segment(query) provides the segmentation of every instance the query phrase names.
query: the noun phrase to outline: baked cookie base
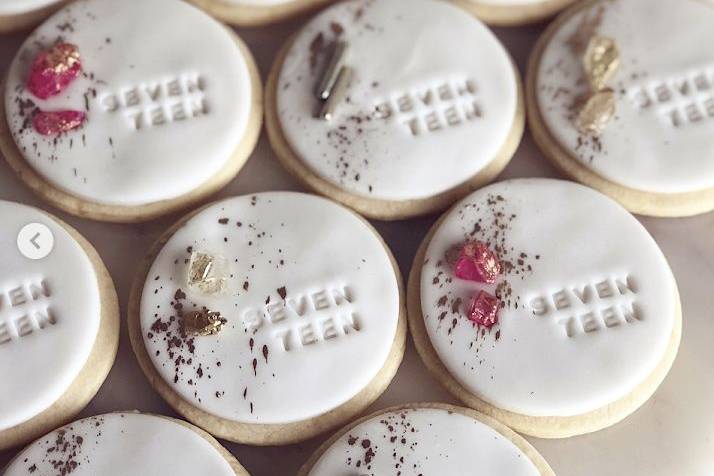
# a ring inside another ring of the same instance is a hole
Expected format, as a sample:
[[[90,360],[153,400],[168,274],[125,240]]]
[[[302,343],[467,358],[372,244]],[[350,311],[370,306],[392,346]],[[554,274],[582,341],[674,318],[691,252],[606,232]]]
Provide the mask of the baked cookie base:
[[[535,142],[543,154],[547,158],[562,172],[573,179],[597,190],[611,197],[633,213],[658,217],[679,217],[696,215],[714,210],[714,188],[705,189],[691,192],[666,194],[651,192],[629,188],[609,180],[586,166],[561,145],[559,141],[551,134],[542,116],[537,97],[537,89],[538,71],[543,53],[545,48],[559,29],[574,15],[592,6],[600,0],[587,0],[579,3],[568,10],[554,21],[539,38],[532,52],[528,62],[526,81],[526,98],[529,127]]]
[[[267,80],[265,102],[266,128],[272,148],[282,165],[307,188],[349,207],[369,218],[383,220],[399,220],[432,213],[444,209],[460,198],[494,180],[510,161],[520,143],[525,128],[525,107],[520,75],[514,63],[513,68],[518,87],[516,112],[513,124],[506,140],[497,155],[479,172],[464,182],[440,194],[421,199],[395,201],[370,198],[348,192],[323,178],[305,163],[292,148],[283,133],[278,116],[276,95],[278,78],[285,58],[294,40],[293,36],[281,49],[274,62]]]
[[[482,3],[478,0],[450,0],[451,2],[472,13],[477,17],[486,23],[495,26],[518,26],[538,22],[554,15],[577,0],[544,0],[534,4],[514,5],[499,5]]]
[[[243,137],[232,155],[223,168],[207,182],[188,193],[175,198],[136,206],[109,205],[90,201],[76,196],[59,188],[38,173],[26,160],[17,146],[8,127],[6,112],[4,108],[4,98],[0,102],[0,149],[10,167],[25,184],[43,200],[68,213],[84,218],[102,221],[122,223],[133,223],[147,221],[169,213],[175,212],[201,202],[224,187],[235,178],[251,154],[257,144],[262,124],[263,105],[262,100],[262,85],[259,73],[253,57],[248,48],[240,38],[231,32],[245,60],[250,74],[252,95],[250,113]],[[5,87],[4,83],[0,89],[4,95]]]
[[[69,422],[89,404],[99,390],[113,366],[118,349],[120,326],[120,313],[117,295],[111,276],[93,246],[73,228],[55,217],[51,218],[60,225],[77,241],[89,258],[97,276],[100,298],[100,323],[96,339],[86,363],[64,394],[48,408],[31,419],[8,429],[0,431],[0,451],[27,443]]]
[[[321,456],[337,441],[355,427],[368,420],[385,413],[411,409],[439,409],[468,416],[490,427],[507,439],[526,455],[538,470],[542,476],[555,476],[554,472],[542,456],[526,440],[503,424],[488,416],[468,408],[441,403],[412,403],[387,408],[373,413],[351,423],[340,430],[318,448],[298,472],[297,476],[307,476]]]
[[[192,3],[222,21],[239,26],[259,26],[277,22],[313,10],[334,0],[296,0],[283,4],[261,6],[257,5],[234,5],[221,0],[188,0]]]
[[[385,363],[369,384],[350,400],[335,409],[311,419],[285,424],[266,424],[246,423],[223,419],[198,408],[178,394],[161,376],[154,366],[144,344],[140,320],[140,306],[143,290],[150,268],[158,254],[170,237],[192,217],[211,205],[210,204],[187,215],[163,234],[154,245],[145,259],[141,270],[137,273],[129,299],[128,312],[128,325],[131,344],[140,366],[151,385],[173,409],[193,423],[217,437],[234,442],[261,446],[290,444],[300,442],[337,427],[361,413],[383,393],[391,382],[401,363],[406,348],[407,322],[403,281],[399,268],[391,252],[378,233],[367,221],[357,215],[370,230],[378,236],[390,258],[399,287],[400,310],[395,338]]]
[[[38,24],[47,17],[63,6],[68,0],[61,0],[60,2],[27,12],[18,14],[8,15],[0,15],[0,34],[6,34],[25,30]]]
[[[440,359],[430,340],[424,321],[421,305],[421,272],[428,244],[444,218],[440,218],[431,228],[417,251],[409,276],[407,298],[409,328],[418,353],[428,369],[447,391],[466,405],[503,423],[517,432],[540,438],[564,438],[594,432],[616,424],[634,412],[652,396],[667,375],[677,354],[681,338],[682,327],[681,306],[678,292],[676,298],[675,319],[669,344],[659,364],[631,393],[605,406],[583,414],[568,416],[530,416],[501,409],[481,399],[462,386],[451,374]]]
[[[251,476],[234,456],[215,439],[209,434],[197,427],[185,421],[158,414],[133,411],[118,411],[113,413],[139,413],[164,419],[180,425],[192,431],[208,442],[211,446],[217,450],[220,454],[228,463],[236,476]],[[9,462],[8,466],[12,465],[20,455],[17,456],[17,457]]]

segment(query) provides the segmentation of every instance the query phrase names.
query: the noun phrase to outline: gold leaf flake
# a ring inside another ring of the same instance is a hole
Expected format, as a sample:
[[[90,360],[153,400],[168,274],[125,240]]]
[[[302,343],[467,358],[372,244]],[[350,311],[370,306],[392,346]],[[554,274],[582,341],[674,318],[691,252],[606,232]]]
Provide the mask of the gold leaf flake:
[[[49,52],[47,57],[48,65],[52,72],[59,74],[66,72],[76,64],[80,62],[80,57],[78,48],[74,45],[65,43],[61,43],[54,46]]]
[[[227,264],[225,259],[219,256],[215,256],[205,252],[198,251],[194,251],[191,255],[189,262],[187,283],[190,288],[204,294],[218,294],[224,291],[228,275]]]
[[[583,60],[584,67],[593,90],[598,91],[604,88],[606,83],[613,75],[619,66],[620,62],[620,57],[618,48],[614,40],[610,38],[598,36],[594,36],[590,38]]]
[[[199,311],[192,311],[182,316],[181,324],[185,333],[190,335],[207,336],[216,334],[220,332],[227,321],[221,317],[220,312],[212,312],[205,310]]]
[[[581,133],[599,135],[605,127],[614,116],[616,108],[615,105],[615,97],[614,93],[610,88],[597,92],[590,96],[580,110],[577,119],[577,127]]]

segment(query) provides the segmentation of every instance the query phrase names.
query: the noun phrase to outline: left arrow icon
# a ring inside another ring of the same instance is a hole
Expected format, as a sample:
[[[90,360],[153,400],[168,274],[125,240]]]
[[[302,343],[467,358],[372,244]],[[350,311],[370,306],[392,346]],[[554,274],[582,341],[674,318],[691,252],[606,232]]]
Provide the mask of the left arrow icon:
[[[40,233],[36,233],[35,235],[30,241],[35,247],[35,248],[39,250],[41,248],[39,244],[37,242],[38,238],[41,236]]]
[[[29,259],[36,260],[44,258],[50,254],[54,245],[54,237],[51,231],[46,225],[39,223],[31,223],[24,226],[17,235],[17,245],[20,252],[23,256]]]

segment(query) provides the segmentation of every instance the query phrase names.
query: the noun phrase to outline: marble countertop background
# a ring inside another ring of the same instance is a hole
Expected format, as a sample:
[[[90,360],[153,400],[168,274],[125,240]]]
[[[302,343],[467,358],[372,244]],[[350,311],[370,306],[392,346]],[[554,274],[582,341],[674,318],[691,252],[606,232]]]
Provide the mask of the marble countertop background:
[[[529,439],[548,461],[557,474],[564,476],[597,476],[624,475],[669,476],[714,476],[714,249],[714,212],[696,217],[681,219],[640,218],[667,256],[678,282],[683,305],[683,341],[672,370],[654,397],[633,415],[614,427],[588,435],[561,440]],[[132,279],[144,254],[136,250],[148,250],[153,241],[179,217],[175,215],[145,224],[129,225],[101,224],[73,217],[45,205],[20,184],[4,161],[0,162],[0,199],[18,201],[48,210],[75,227],[94,244],[107,265],[115,281],[124,314]],[[130,347],[126,326],[123,322],[119,354],[111,373],[96,397],[80,416],[87,416],[111,411],[136,409],[176,416],[150,386],[138,366]],[[456,403],[428,373],[409,341],[405,359],[391,386],[371,407],[370,411],[401,403],[420,401],[440,401]],[[222,442],[254,476],[292,476],[326,435],[300,444],[283,447],[253,447]],[[217,198],[269,190],[302,190],[301,186],[277,163],[264,131],[258,147],[242,172]],[[406,277],[419,243],[436,217],[430,217],[392,223],[374,222],[394,252]],[[237,29],[256,57],[263,79],[267,76],[273,57],[284,40],[304,22],[305,18],[265,28]],[[527,133],[513,160],[500,178],[525,177],[556,177],[560,176],[541,155]],[[523,72],[529,53],[544,25],[496,30]],[[4,73],[25,35],[0,36],[0,71]],[[15,451],[0,452],[0,469],[14,456]]]

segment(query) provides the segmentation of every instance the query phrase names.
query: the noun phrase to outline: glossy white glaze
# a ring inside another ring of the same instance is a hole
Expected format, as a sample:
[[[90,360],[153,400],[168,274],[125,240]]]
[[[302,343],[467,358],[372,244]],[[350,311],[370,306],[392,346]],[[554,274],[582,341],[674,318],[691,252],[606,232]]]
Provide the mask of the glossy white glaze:
[[[289,423],[318,416],[343,404],[364,388],[385,364],[395,337],[399,313],[398,285],[390,259],[379,237],[358,217],[328,200],[305,194],[274,192],[222,200],[194,216],[171,237],[156,258],[148,274],[141,301],[141,330],[148,353],[161,376],[187,401],[212,414],[234,421],[254,423]],[[186,285],[188,248],[225,258],[230,268],[226,291],[220,295],[204,295],[190,291]],[[219,335],[190,338],[179,334],[177,301],[183,306],[181,313],[205,306],[228,320]],[[188,295],[184,298],[176,291],[180,289]]]
[[[178,0],[130,0],[119,2],[112,0],[81,0],[63,9],[48,20],[26,41],[9,70],[5,101],[11,131],[19,148],[31,166],[56,187],[92,202],[114,205],[140,205],[181,196],[203,185],[223,169],[243,137],[249,116],[252,90],[247,65],[234,39],[224,27],[196,8]],[[78,45],[85,74],[77,79],[61,94],[47,100],[39,100],[24,88],[29,64],[39,50],[52,45],[60,35],[64,41]],[[31,100],[42,110],[74,109],[88,112],[84,126],[57,138],[41,136],[25,124],[25,118],[32,108],[20,113],[19,100]]]
[[[339,3],[327,9],[311,21],[297,34],[284,61],[277,84],[277,106],[280,125],[293,150],[317,175],[353,194],[376,199],[393,200],[420,199],[444,192],[466,181],[490,163],[501,149],[514,123],[517,103],[517,79],[508,54],[488,28],[466,12],[448,3],[431,0],[359,0]],[[345,100],[340,102],[331,122],[314,117],[319,105],[314,94],[333,42],[337,39],[350,43],[344,61],[354,72]]]
[[[612,182],[625,187],[657,193],[674,193],[696,191],[714,186],[714,80],[714,57],[709,46],[714,42],[714,3],[704,0],[610,0],[597,2],[572,17],[558,30],[544,50],[537,74],[536,93],[540,112],[550,132],[567,151],[581,163]],[[576,97],[588,92],[581,61],[582,53],[572,47],[576,33],[589,32],[614,39],[620,51],[620,67],[608,84],[616,93],[616,116],[596,141],[579,134],[574,121]]]
[[[421,409],[401,410],[380,415],[360,424],[341,437],[325,451],[310,471],[309,476],[360,475],[421,475],[460,476],[470,474],[478,474],[498,476],[536,476],[540,473],[527,456],[509,440],[490,427],[463,414],[439,409]]]
[[[54,476],[58,474],[77,476],[110,476],[157,475],[192,476],[199,474],[210,476],[235,476],[234,472],[225,458],[206,440],[198,434],[176,422],[156,416],[136,413],[112,413],[86,418],[72,423],[41,438],[21,452],[9,466],[4,474],[8,476],[30,475],[35,476]]]
[[[53,218],[37,209],[11,202],[0,201],[0,247],[4,250],[0,254],[0,399],[0,430],[10,428],[28,420],[45,410],[64,394],[86,363],[95,341],[100,321],[100,302],[97,278],[92,264],[82,248]],[[33,260],[25,258],[18,249],[17,238],[19,232],[27,223],[40,223],[48,228],[54,237],[52,252],[43,259]]]
[[[670,342],[676,309],[676,286],[667,263],[654,240],[633,216],[606,196],[573,182],[539,179],[525,179],[498,183],[475,192],[451,209],[436,231],[428,247],[421,275],[421,304],[429,337],[442,362],[466,389],[498,408],[533,416],[572,416],[598,409],[632,392],[660,363]],[[448,249],[462,245],[467,238],[483,241],[498,252],[507,272],[492,286],[455,278],[446,257]],[[477,328],[465,317],[472,297],[481,288],[499,296],[502,302],[498,324],[489,330]]]

